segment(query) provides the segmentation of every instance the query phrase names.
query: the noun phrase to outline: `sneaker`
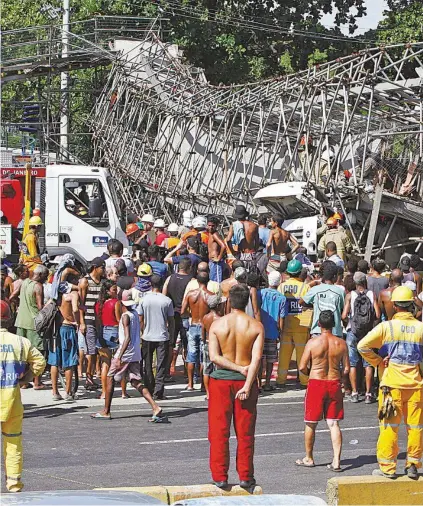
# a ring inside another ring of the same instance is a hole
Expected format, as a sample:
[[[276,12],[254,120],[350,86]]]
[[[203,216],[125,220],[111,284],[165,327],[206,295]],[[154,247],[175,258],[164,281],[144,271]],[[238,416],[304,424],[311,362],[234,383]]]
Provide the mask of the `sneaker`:
[[[55,401],[62,401],[63,399],[63,397],[59,394],[53,394],[52,396],[52,400]]]
[[[365,404],[371,404],[375,402],[375,399],[372,393],[366,393],[365,396]]]
[[[418,472],[417,468],[415,464],[411,464],[408,468],[405,469],[405,472],[408,478],[416,480],[419,478]]]
[[[64,398],[65,401],[68,402],[75,402],[75,400],[74,395],[68,394],[66,394]]]
[[[358,403],[359,401],[359,396],[358,392],[353,392],[355,393],[351,393],[350,400],[353,403]]]

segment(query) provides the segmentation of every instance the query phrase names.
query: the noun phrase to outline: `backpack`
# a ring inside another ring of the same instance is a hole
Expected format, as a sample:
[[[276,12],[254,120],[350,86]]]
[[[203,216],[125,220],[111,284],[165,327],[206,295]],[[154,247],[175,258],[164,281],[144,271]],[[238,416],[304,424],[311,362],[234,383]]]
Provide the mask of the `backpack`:
[[[356,291],[357,295],[354,301],[354,307],[353,316],[351,322],[351,330],[356,336],[360,338],[365,336],[373,327],[375,316],[374,307],[372,302],[366,293],[362,292],[358,294]]]
[[[49,300],[51,301],[43,307],[40,311],[34,318],[34,326],[37,333],[42,336],[46,334],[52,327],[54,323],[58,310],[57,304],[53,300]]]

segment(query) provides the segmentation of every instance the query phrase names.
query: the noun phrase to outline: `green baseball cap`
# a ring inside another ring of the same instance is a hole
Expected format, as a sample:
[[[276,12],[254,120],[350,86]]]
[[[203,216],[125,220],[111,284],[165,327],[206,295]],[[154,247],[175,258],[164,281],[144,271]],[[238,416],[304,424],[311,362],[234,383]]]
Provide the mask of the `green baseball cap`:
[[[287,266],[287,273],[290,274],[297,274],[301,272],[302,268],[302,263],[298,260],[294,259],[290,261],[289,262]]]

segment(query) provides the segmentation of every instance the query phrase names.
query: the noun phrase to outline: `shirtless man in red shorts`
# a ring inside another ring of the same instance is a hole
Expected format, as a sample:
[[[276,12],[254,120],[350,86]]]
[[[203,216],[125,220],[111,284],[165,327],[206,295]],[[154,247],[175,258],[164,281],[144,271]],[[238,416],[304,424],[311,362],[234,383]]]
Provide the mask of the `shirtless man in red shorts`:
[[[343,367],[343,375],[348,376],[350,368],[348,349],[345,341],[331,333],[334,325],[334,317],[332,311],[325,310],[320,313],[319,324],[321,328],[321,334],[308,341],[299,366],[300,371],[304,374],[309,375],[309,381],[305,398],[305,442],[306,456],[296,461],[297,465],[305,467],[314,467],[313,449],[317,425],[320,420],[325,419],[330,430],[334,456],[332,462],[327,468],[336,472],[341,471],[340,462],[342,443],[342,436],[339,423],[344,417],[343,398],[339,365],[342,360]],[[311,370],[308,366],[311,361]]]

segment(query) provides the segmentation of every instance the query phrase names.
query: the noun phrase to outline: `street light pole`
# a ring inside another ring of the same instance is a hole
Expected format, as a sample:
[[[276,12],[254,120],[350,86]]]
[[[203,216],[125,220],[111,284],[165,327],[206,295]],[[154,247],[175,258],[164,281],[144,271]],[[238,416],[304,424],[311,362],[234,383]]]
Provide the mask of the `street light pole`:
[[[60,124],[60,155],[61,159],[68,159],[68,147],[69,125],[69,77],[68,72],[61,72],[61,90],[60,109],[61,113]],[[62,42],[62,59],[66,59],[68,57],[69,43],[69,39],[68,32],[69,34],[70,10],[70,0],[63,0]]]

